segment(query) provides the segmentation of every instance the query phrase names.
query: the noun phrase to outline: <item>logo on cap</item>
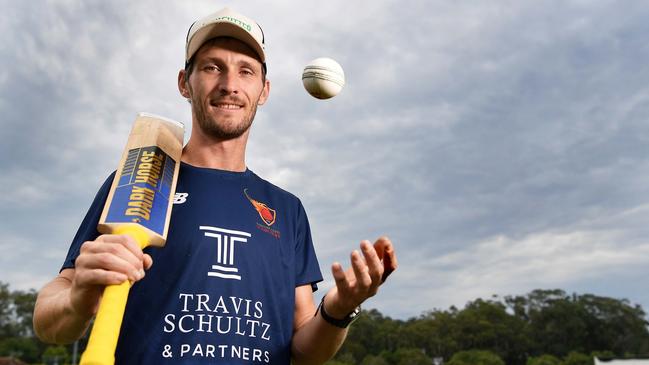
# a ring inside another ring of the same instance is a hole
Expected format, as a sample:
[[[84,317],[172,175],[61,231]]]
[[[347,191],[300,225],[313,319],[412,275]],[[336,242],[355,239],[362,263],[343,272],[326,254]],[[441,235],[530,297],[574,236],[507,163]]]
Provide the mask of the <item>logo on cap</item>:
[[[253,31],[252,30],[252,26],[251,25],[246,23],[239,19],[229,16],[223,16],[221,17],[215,18],[214,21],[215,22],[223,20],[230,22],[243,28],[249,32]]]

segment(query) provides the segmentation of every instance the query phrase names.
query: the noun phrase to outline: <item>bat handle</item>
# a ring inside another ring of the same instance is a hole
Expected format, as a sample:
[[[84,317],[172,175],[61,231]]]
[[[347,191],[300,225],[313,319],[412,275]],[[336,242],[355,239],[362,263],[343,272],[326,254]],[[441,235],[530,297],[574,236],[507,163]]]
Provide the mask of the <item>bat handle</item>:
[[[81,358],[80,365],[113,365],[115,361],[115,352],[120,332],[121,325],[131,284],[128,280],[120,284],[107,286],[104,291],[91,332],[86,349]],[[149,238],[145,230],[138,226],[134,225],[126,225],[117,228],[113,233],[118,234],[127,234],[133,237],[142,249],[149,244]]]

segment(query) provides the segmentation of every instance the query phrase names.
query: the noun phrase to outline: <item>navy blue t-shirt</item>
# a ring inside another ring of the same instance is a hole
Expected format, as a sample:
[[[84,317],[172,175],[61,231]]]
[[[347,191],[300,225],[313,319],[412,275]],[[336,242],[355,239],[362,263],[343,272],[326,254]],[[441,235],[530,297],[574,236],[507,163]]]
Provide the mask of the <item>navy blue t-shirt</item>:
[[[289,364],[296,287],[311,284],[314,290],[322,277],[313,247],[307,216],[298,198],[262,179],[251,171],[237,172],[200,168],[181,163],[166,247],[144,249],[153,257],[153,265],[144,279],[134,284],[130,292],[116,354],[116,364]],[[99,191],[71,246],[63,268],[73,268],[81,244],[98,236],[96,228],[112,179],[111,175]]]

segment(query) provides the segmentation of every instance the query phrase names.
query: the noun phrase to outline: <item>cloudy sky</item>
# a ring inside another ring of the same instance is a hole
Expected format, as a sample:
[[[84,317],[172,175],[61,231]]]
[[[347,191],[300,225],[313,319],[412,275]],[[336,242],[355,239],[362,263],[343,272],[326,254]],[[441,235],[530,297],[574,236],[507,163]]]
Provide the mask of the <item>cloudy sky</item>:
[[[392,317],[406,319],[434,308],[460,307],[473,298],[526,293],[540,287],[623,298],[649,308],[649,198],[649,4],[642,1],[439,1],[276,1],[272,3],[257,1],[22,1],[0,0],[0,214],[0,279],[14,289],[39,288],[58,273],[70,241],[102,180],[115,168],[136,112],[147,111],[190,123],[190,108],[176,90],[176,72],[182,67],[186,30],[194,20],[227,5],[258,20],[266,33],[272,90],[269,102],[257,113],[246,160],[253,171],[299,196],[308,211],[327,289],[332,283],[328,265],[334,261],[344,261],[359,241],[389,234],[396,245],[401,266],[379,295],[366,304]],[[321,102],[307,95],[301,84],[301,70],[308,61],[322,55],[336,59],[344,67],[348,84],[337,98]]]

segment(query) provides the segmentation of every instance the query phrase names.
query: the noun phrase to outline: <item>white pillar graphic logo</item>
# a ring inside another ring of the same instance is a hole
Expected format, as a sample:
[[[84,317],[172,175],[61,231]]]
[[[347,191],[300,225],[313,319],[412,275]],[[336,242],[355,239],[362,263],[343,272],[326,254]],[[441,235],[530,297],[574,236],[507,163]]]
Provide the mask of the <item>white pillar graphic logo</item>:
[[[211,266],[211,271],[208,271],[207,275],[227,279],[241,280],[238,269],[235,265],[234,256],[235,243],[246,243],[247,239],[251,237],[250,233],[208,226],[199,226],[200,230],[204,231],[204,235],[207,237],[215,238],[217,246],[216,264]]]

